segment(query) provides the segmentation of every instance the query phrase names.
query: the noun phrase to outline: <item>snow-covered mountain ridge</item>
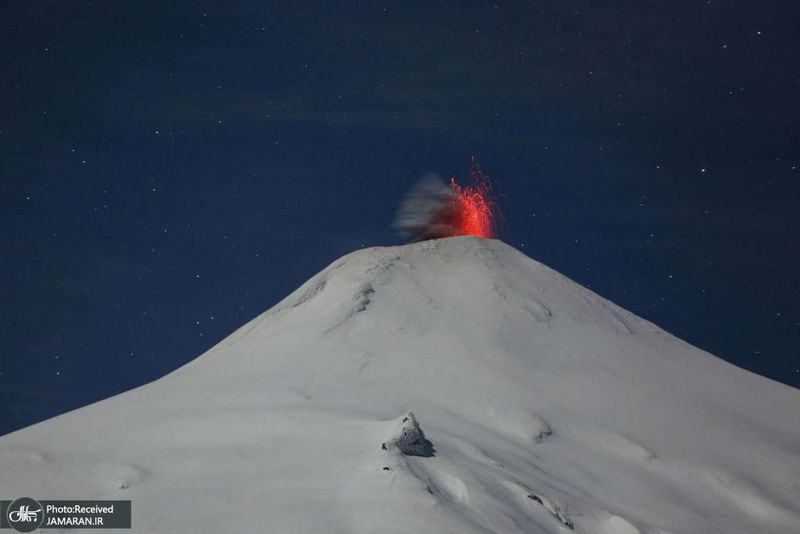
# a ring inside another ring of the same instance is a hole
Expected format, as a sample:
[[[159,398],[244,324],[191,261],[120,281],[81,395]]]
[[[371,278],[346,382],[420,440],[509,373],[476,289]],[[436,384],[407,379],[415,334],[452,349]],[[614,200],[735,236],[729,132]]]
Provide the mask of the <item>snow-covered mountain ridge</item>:
[[[800,391],[742,370],[683,342],[498,241],[459,237],[355,252],[336,261],[282,301],[189,364],[156,382],[0,438],[0,494],[5,500],[25,495],[41,499],[132,499],[134,532],[361,532],[365,533],[456,532],[635,534],[640,533],[800,533]]]

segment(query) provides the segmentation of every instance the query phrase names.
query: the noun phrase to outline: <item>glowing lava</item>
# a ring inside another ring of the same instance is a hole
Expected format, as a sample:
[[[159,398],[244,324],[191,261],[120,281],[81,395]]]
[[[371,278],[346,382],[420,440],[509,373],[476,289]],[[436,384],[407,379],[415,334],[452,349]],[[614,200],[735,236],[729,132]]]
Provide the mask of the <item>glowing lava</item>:
[[[461,186],[452,177],[450,183],[453,194],[452,204],[448,211],[449,225],[452,230],[452,235],[469,235],[487,238],[496,238],[496,221],[498,213],[498,209],[492,193],[491,183],[488,176],[484,173],[477,162],[473,159],[470,169],[471,185]]]
[[[470,185],[460,186],[452,177],[449,186],[434,173],[425,174],[405,196],[398,207],[393,226],[399,233],[413,241],[419,241],[464,235],[492,238],[497,237],[497,222],[499,218],[499,210],[493,194],[490,180],[473,157],[470,167]]]

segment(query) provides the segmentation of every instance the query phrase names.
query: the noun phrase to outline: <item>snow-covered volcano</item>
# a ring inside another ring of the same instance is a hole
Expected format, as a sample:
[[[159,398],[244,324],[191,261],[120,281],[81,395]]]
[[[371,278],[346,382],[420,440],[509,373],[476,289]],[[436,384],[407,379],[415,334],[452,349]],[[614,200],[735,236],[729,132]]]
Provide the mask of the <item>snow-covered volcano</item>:
[[[193,533],[251,532],[288,533],[562,533],[622,534],[643,533],[800,533],[800,392],[733,366],[683,342],[498,241],[461,237],[358,251],[336,261],[281,302],[184,367],[148,385],[0,438],[0,493],[6,500],[25,495],[41,499],[132,499],[134,532]]]

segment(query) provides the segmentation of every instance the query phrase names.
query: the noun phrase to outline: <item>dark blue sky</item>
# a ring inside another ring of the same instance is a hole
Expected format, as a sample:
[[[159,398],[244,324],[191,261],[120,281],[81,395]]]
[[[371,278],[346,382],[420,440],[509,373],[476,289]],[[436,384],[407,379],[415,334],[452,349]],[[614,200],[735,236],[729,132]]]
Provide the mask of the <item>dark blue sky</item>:
[[[0,434],[147,382],[185,363],[270,306],[337,257],[358,247],[400,243],[389,227],[401,194],[426,170],[464,178],[473,154],[494,179],[505,217],[503,240],[697,346],[757,373],[800,387],[800,80],[800,5],[793,1],[538,1],[497,3],[186,1],[18,1],[0,5],[0,303]]]

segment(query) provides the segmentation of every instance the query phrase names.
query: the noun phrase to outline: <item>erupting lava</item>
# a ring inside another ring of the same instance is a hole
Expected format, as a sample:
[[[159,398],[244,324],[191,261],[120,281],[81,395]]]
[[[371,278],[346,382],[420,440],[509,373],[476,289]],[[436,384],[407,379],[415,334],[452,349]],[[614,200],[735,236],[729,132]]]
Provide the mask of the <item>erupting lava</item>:
[[[417,241],[463,235],[470,235],[485,238],[493,238],[497,236],[496,226],[499,210],[493,195],[490,179],[473,157],[470,167],[470,184],[463,186],[458,184],[454,178],[450,179],[449,187],[436,174],[429,174],[423,177],[405,197],[399,207],[393,226],[402,234],[410,237],[412,241]]]
[[[470,175],[472,184],[462,187],[451,177],[450,186],[454,194],[452,201],[454,205],[451,210],[453,217],[451,225],[454,231],[453,235],[469,235],[487,238],[496,238],[496,222],[497,206],[492,194],[491,183],[488,177],[482,170],[477,162],[473,159],[470,169]]]

